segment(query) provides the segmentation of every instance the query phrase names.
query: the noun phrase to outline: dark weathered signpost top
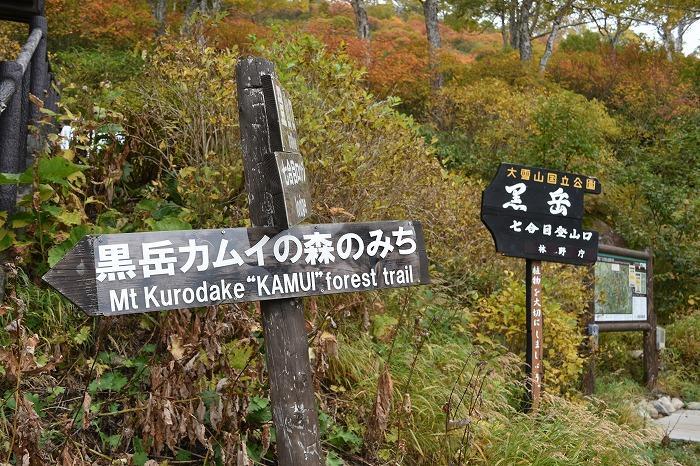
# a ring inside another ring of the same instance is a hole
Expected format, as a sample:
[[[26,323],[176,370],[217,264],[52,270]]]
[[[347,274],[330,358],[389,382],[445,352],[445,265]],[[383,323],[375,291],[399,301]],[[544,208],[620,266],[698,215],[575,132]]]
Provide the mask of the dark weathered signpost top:
[[[43,16],[45,0],[0,0],[0,20],[7,20],[12,21],[27,22],[34,16]]]

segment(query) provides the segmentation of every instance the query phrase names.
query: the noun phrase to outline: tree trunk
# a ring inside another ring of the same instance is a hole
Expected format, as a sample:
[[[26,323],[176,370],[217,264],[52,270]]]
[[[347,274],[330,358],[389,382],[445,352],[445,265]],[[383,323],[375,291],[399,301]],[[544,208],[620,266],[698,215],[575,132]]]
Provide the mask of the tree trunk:
[[[364,2],[364,0],[350,0],[355,15],[357,32],[358,38],[365,40],[370,40],[370,30],[368,18]]]
[[[539,73],[543,75],[546,69],[547,64],[553,52],[553,47],[559,30],[560,24],[559,20],[555,19],[553,23],[552,30],[548,38],[546,45],[545,50],[540,60],[539,67]]]
[[[530,9],[533,0],[524,0],[521,5],[519,10],[518,17],[519,52],[521,62],[529,62],[532,58],[532,50],[530,24]]]
[[[666,23],[659,28],[660,35],[666,52],[666,56],[668,61],[673,61],[674,45],[674,40],[673,33],[670,27]]]
[[[573,0],[567,0],[557,11],[552,24],[552,30],[547,40],[545,50],[541,58],[539,65],[539,70],[540,74],[544,74],[548,62],[553,52],[553,49],[556,39],[558,33],[561,28],[561,24],[565,16],[569,11],[573,4]]]
[[[191,17],[193,13],[197,10],[199,6],[198,4],[198,0],[189,0],[189,1],[185,10],[185,21],[188,21]]]
[[[166,3],[166,0],[156,0],[152,2],[153,6],[153,13],[155,21],[157,26],[156,31],[156,37],[162,36],[165,32]]]
[[[519,49],[519,29],[517,21],[518,9],[518,5],[517,0],[513,0],[510,5],[509,18],[509,22],[510,44],[511,48],[515,50]]]
[[[441,40],[438,25],[438,0],[423,0],[423,5],[428,42],[429,50],[430,83],[432,89],[438,89],[442,87],[443,83],[443,77],[439,70],[439,51],[441,47]]]
[[[684,39],[684,35],[686,31],[689,26],[688,22],[683,18],[678,24],[677,28],[677,32],[674,39],[674,48],[676,52],[683,53]]]
[[[505,13],[501,13],[500,15],[501,25],[501,30],[502,44],[504,51],[509,45],[510,40],[509,36],[509,32],[508,29],[506,25]]]

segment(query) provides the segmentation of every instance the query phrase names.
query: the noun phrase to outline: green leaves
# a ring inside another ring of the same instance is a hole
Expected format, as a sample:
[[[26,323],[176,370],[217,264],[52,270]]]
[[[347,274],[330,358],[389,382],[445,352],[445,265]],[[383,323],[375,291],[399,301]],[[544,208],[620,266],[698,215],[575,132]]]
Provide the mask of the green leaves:
[[[40,182],[45,183],[55,183],[64,186],[69,186],[69,182],[75,180],[84,171],[89,167],[85,165],[78,165],[61,157],[51,157],[53,158],[40,159],[38,165],[38,173]],[[31,166],[21,177],[21,182],[26,182],[27,173],[31,173]]]
[[[248,408],[247,421],[254,424],[261,425],[271,421],[272,419],[272,414],[269,399],[255,396],[250,399]]]
[[[108,372],[99,377],[89,384],[88,390],[92,395],[100,391],[107,391],[118,392],[128,383],[128,379],[119,372],[115,371],[113,372]]]
[[[80,225],[71,229],[68,238],[64,241],[50,248],[48,252],[48,263],[49,267],[52,267],[61,260],[66,253],[70,250],[86,235],[92,232],[94,230],[86,225]]]
[[[28,167],[22,174],[0,173],[0,185],[17,184],[30,184],[34,182],[35,175],[34,171],[37,170],[39,183],[53,183],[68,187],[72,181],[81,176],[82,172],[90,168],[85,165],[78,165],[62,157],[52,157],[50,158],[41,158],[38,162],[38,167]]]

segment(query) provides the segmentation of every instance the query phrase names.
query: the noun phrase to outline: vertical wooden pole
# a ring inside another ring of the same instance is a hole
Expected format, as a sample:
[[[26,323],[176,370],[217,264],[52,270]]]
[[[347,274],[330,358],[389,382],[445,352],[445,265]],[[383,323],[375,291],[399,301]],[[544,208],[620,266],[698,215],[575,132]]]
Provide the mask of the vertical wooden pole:
[[[582,387],[582,392],[586,395],[592,395],[595,390],[595,360],[597,349],[597,343],[598,335],[595,336],[591,335],[591,326],[595,324],[595,265],[588,267],[587,280],[586,284],[590,299],[588,306],[587,333],[587,341],[584,347],[584,356],[588,356],[587,364],[583,374]]]
[[[645,381],[648,389],[652,390],[655,388],[658,376],[659,363],[658,362],[658,354],[656,340],[656,330],[657,322],[653,300],[653,252],[649,249],[647,249],[648,256],[647,265],[647,315],[650,328],[644,332],[644,357]]]
[[[301,299],[281,299],[261,302],[268,374],[270,379],[270,391],[273,419],[276,430],[277,461],[280,466],[320,466],[324,463],[320,442],[318,418],[313,388],[303,307]],[[272,186],[280,183],[275,163],[267,163],[275,157],[271,150],[261,78],[262,74],[275,75],[274,65],[266,60],[253,58],[239,60],[236,68],[241,140],[251,222],[255,226],[288,227],[286,212],[273,201]]]
[[[543,322],[541,276],[541,261],[526,259],[526,327],[527,331],[526,342],[526,394],[524,402],[524,411],[529,412],[536,411],[539,405],[543,375],[543,364],[542,360],[543,350]]]
[[[23,110],[22,94],[23,72],[21,64],[15,61],[2,61],[0,65],[0,79],[9,78],[13,80],[15,85],[15,91],[8,103],[7,107],[0,115],[0,172],[9,173],[20,173],[20,157],[25,155],[20,154],[20,148],[25,146],[21,141],[23,133],[26,139],[26,131],[22,132],[22,126],[27,124],[22,118]],[[0,190],[0,210],[13,213],[15,209],[17,194],[17,185],[1,185]]]

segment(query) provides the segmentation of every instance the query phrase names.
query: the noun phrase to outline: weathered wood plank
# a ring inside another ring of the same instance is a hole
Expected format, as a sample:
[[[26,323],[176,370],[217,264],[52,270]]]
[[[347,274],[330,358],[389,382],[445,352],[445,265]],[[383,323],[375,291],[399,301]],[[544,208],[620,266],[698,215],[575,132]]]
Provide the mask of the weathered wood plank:
[[[280,466],[321,466],[324,462],[320,441],[318,417],[313,390],[311,367],[309,362],[303,305],[299,298],[261,302],[273,417],[277,435],[277,459]],[[272,184],[280,184],[279,173],[259,169],[266,158],[274,157],[270,145],[261,79],[262,75],[275,76],[273,64],[266,60],[253,58],[239,60],[236,71],[238,87],[241,141],[243,150],[246,185],[249,190],[250,217],[254,226],[270,226],[285,229],[289,224],[285,210],[273,201]]]
[[[408,286],[428,283],[427,259],[420,222],[386,221],[380,222],[303,225],[284,230],[266,227],[133,233],[90,236],[85,238],[43,278],[89,314],[116,315],[216,305],[224,303],[277,299]],[[313,238],[325,241],[324,245],[317,244]],[[402,239],[393,235],[398,232]]]

